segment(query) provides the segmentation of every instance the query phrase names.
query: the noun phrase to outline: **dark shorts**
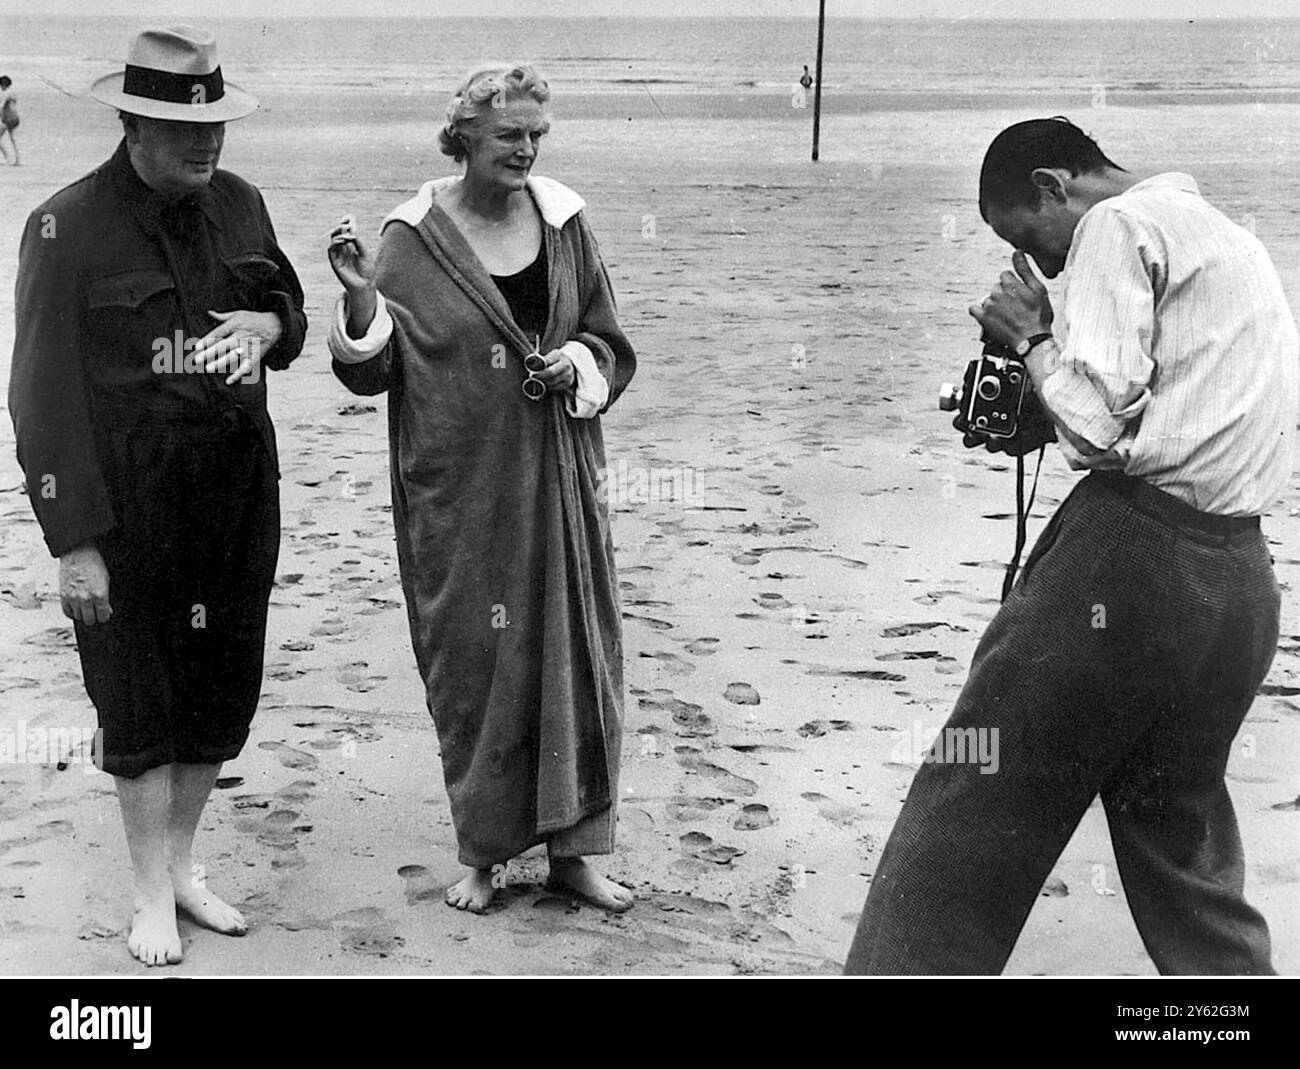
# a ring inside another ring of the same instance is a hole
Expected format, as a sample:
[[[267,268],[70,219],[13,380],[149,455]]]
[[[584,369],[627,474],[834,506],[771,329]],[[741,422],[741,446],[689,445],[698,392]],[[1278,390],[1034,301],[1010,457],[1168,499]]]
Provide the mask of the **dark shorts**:
[[[75,626],[87,692],[97,708],[102,735],[97,759],[110,774],[132,777],[168,763],[219,763],[237,756],[245,742],[261,689],[267,608],[278,556],[280,526],[276,467],[257,431],[244,414],[231,411],[224,416],[184,422],[147,417],[132,428],[112,430],[99,436],[100,458],[118,522],[115,530],[97,541],[108,570],[112,619],[105,624]]]

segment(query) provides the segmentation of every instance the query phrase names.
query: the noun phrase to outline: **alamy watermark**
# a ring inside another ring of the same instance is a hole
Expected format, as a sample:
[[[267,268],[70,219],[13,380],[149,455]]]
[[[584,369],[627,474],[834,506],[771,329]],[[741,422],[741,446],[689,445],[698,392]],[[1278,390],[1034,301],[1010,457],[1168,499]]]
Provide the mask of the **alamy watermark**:
[[[707,494],[704,471],[687,466],[666,467],[662,466],[630,467],[624,459],[614,465],[609,465],[597,474],[597,499],[608,504],[636,505],[674,503],[687,507],[698,507],[704,504]]]
[[[898,731],[891,755],[892,761],[913,766],[922,763],[957,764],[977,764],[981,774],[996,774],[1000,766],[999,741],[999,727],[946,727],[927,728],[918,720],[913,722],[911,731]]]
[[[0,765],[22,764],[47,766],[61,770],[79,764],[87,775],[101,770],[102,730],[76,726],[60,726],[45,728],[19,719],[13,729],[0,727]]]

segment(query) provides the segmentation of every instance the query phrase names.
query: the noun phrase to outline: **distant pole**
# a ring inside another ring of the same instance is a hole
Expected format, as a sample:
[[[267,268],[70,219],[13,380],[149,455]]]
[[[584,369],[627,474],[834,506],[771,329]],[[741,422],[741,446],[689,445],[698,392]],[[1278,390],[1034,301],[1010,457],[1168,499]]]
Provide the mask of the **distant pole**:
[[[815,163],[819,157],[820,123],[821,90],[822,80],[824,36],[825,12],[825,0],[819,0],[819,18],[816,69],[812,158]]]

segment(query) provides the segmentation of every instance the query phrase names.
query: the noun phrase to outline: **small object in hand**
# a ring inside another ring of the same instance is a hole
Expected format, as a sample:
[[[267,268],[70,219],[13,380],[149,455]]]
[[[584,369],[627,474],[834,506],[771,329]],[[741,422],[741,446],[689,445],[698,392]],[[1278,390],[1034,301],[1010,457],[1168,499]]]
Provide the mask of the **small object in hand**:
[[[547,392],[547,387],[545,383],[536,377],[537,372],[544,370],[547,365],[545,359],[540,353],[540,336],[535,336],[534,351],[525,358],[524,364],[529,376],[522,383],[523,394],[531,401],[538,402],[544,398]]]
[[[331,236],[331,246],[356,241],[355,220],[351,215],[345,215]]]

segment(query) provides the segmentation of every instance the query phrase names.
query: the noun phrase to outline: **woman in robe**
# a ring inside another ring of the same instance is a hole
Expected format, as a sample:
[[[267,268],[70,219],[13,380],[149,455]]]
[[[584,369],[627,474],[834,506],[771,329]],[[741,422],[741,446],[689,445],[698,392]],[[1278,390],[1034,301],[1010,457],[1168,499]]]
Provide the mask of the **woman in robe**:
[[[445,893],[449,906],[485,911],[509,859],[545,841],[552,887],[573,892],[610,911],[630,909],[632,892],[595,872],[582,857],[613,852],[623,712],[621,615],[604,487],[605,460],[600,417],[625,389],[635,370],[635,354],[618,324],[611,286],[577,194],[555,180],[530,175],[547,123],[547,84],[528,66],[486,68],[470,75],[449,105],[439,147],[464,167],[464,174],[430,181],[384,220],[378,256],[372,259],[346,218],[331,237],[330,262],[344,288],[329,339],[334,372],[350,391],[367,396],[388,390],[391,478],[398,555],[415,653],[438,736],[461,862],[471,870]]]

